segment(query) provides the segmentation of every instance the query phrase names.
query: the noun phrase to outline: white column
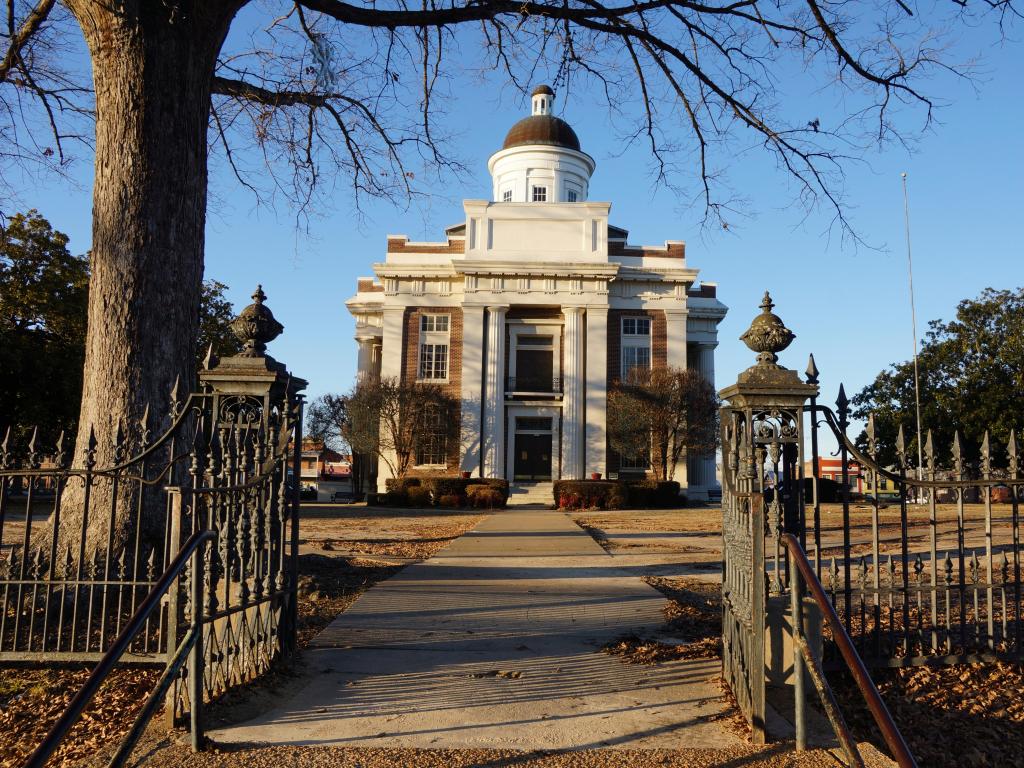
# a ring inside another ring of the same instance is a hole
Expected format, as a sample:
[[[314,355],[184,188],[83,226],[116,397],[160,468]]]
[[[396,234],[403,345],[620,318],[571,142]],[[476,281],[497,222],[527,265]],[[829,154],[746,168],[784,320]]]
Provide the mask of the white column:
[[[402,371],[405,307],[385,307],[383,311],[383,333],[381,351],[381,378],[388,378],[401,379]],[[392,478],[393,474],[387,462],[379,459],[377,479],[378,492],[386,492],[386,480]],[[393,462],[395,457],[390,457]]]
[[[666,339],[667,365],[671,368],[684,369],[688,367],[688,342],[687,328],[688,312],[683,304],[679,308],[665,309],[666,323]],[[694,482],[694,475],[689,469],[689,461],[679,461],[671,479],[680,483],[681,488],[685,489]]]
[[[715,382],[715,374],[714,355],[717,344],[700,344],[698,356],[700,371],[714,389]],[[715,488],[718,484],[716,477],[716,463],[715,454],[701,456],[700,479],[701,485],[706,488]]]
[[[687,367],[687,323],[688,311],[684,308],[665,310],[666,324],[667,365],[670,367],[683,369]]]
[[[484,306],[463,306],[462,384],[461,407],[461,470],[479,475],[481,467],[481,443],[483,432],[483,386],[484,364],[483,350],[484,324]]]
[[[358,347],[357,370],[357,382],[361,382],[373,374],[373,348],[377,340],[377,336],[367,335],[356,337]]]
[[[483,410],[484,424],[483,437],[484,477],[505,478],[505,415],[504,394],[505,372],[505,316],[508,310],[507,306],[488,307],[486,360],[483,398],[484,406]]]
[[[589,307],[586,312],[586,357],[585,450],[583,460],[583,472],[586,477],[592,472],[598,472],[606,476],[607,441],[606,432],[607,397],[607,341],[608,307]]]
[[[562,479],[583,479],[582,457],[584,424],[584,384],[585,380],[584,361],[585,352],[583,340],[583,307],[563,307],[565,344],[563,377],[564,391],[563,398],[562,465]]]
[[[716,462],[714,454],[709,455],[696,455],[688,457],[687,466],[689,493],[691,499],[707,499],[707,491],[717,485],[716,478]],[[717,344],[707,343],[699,343],[697,347],[696,362],[698,371],[714,386],[714,350]]]

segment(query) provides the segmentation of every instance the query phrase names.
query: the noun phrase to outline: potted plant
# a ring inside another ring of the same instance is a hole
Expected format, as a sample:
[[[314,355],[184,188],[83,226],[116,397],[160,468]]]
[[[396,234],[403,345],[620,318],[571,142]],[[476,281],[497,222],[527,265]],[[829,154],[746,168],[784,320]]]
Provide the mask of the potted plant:
[[[591,480],[601,480],[602,474],[603,473],[597,472],[592,472],[590,478],[591,476]]]
[[[471,471],[462,471],[461,474],[461,478],[464,479],[470,479],[471,475]]]

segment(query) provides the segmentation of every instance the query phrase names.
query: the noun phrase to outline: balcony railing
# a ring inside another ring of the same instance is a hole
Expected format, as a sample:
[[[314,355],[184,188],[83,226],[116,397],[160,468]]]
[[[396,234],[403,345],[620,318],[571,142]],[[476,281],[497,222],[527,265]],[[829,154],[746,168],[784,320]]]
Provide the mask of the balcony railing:
[[[507,377],[505,389],[507,395],[520,394],[539,394],[560,395],[562,391],[562,380],[558,378],[552,378],[531,376]]]

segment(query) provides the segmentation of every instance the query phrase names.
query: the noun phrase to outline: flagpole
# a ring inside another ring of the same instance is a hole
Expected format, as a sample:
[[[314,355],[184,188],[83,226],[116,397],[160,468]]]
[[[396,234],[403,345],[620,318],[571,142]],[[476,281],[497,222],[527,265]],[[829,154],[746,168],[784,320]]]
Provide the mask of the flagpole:
[[[906,248],[907,255],[909,292],[912,324],[913,344],[914,381],[916,415],[917,451],[918,455],[917,480],[923,480],[922,441],[921,417],[918,354],[918,338],[916,322],[916,313],[914,297],[909,210],[909,201],[907,181],[907,173],[902,171],[901,175],[904,201]],[[915,495],[919,500],[921,496],[919,488]]]

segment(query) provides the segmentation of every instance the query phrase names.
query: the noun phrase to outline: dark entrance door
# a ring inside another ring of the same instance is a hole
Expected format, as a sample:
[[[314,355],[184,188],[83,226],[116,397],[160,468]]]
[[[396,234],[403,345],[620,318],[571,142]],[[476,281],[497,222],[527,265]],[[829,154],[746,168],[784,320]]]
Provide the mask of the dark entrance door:
[[[530,434],[516,433],[515,441],[514,479],[519,480],[550,480],[552,464],[551,449],[552,439],[550,434]]]

